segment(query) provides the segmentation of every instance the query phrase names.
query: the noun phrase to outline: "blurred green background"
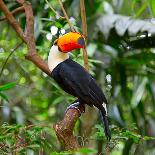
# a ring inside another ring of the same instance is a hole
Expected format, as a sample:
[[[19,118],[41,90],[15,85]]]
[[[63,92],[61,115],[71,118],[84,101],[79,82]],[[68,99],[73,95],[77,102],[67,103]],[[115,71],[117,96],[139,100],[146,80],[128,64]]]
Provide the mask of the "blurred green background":
[[[79,142],[84,148],[72,154],[94,154],[127,155],[154,155],[155,153],[155,87],[155,51],[152,47],[155,45],[153,36],[155,27],[154,23],[155,9],[155,0],[149,0],[85,0],[88,29],[88,37],[87,48],[89,59],[90,72],[95,78],[103,90],[109,102],[109,114],[110,126],[112,133],[112,140],[108,143],[105,137],[102,124],[97,109],[91,111],[87,110],[76,124],[75,133]],[[26,154],[31,155],[38,154],[42,155],[71,154],[70,152],[63,152],[52,127],[54,123],[58,122],[63,118],[66,108],[75,98],[62,91],[54,81],[35,66],[23,57],[27,52],[27,46],[23,43],[20,47],[14,51],[14,49],[21,41],[7,21],[0,21],[0,125],[0,154]],[[45,0],[31,0],[35,18],[35,35],[38,54],[46,61],[52,42],[61,35],[69,31],[69,26],[65,19],[59,18],[62,13],[61,8],[57,0],[48,0],[57,13],[56,15],[49,7]],[[82,32],[79,0],[63,0],[64,6],[70,18],[71,23],[77,31]],[[82,51],[76,51],[70,55],[76,62],[83,63]],[[18,4],[14,1],[6,0],[5,2],[10,11],[17,8]],[[16,16],[23,29],[25,28],[25,17],[22,12]],[[123,19],[131,15],[131,20],[123,23]],[[116,14],[123,15],[119,18],[114,18]],[[0,10],[0,18],[4,15]],[[10,56],[7,62],[5,60]]]

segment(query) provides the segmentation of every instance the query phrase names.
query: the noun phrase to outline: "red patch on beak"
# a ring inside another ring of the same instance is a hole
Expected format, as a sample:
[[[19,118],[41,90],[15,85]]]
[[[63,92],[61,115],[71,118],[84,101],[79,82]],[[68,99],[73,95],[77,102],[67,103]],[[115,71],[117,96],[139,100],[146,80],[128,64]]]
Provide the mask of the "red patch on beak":
[[[84,48],[84,47],[77,43],[75,43],[71,42],[71,43],[60,45],[59,48],[62,52],[69,52],[75,49],[77,49]]]
[[[57,39],[57,44],[61,52],[65,52],[63,53],[69,52],[75,49],[85,48],[85,40],[83,36],[83,35],[80,34],[76,32],[70,32],[66,34]]]

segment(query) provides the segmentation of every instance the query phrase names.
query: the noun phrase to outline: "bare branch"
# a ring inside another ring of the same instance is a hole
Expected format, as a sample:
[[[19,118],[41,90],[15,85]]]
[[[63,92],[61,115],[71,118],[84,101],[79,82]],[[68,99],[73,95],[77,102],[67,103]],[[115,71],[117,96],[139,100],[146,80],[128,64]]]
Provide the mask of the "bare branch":
[[[16,45],[16,46],[10,53],[6,59],[3,65],[0,73],[0,78],[6,65],[8,61],[11,56],[23,43],[23,42],[20,43]]]
[[[86,18],[85,5],[84,0],[80,0],[80,6],[81,12],[82,26],[83,33],[86,38],[87,39],[87,22]],[[87,71],[89,71],[88,58],[87,52],[86,49],[87,48],[83,49],[83,56],[84,62],[84,66]],[[86,39],[86,43],[87,41]]]
[[[15,30],[21,39],[25,42],[26,42],[26,40],[24,36],[24,34],[19,24],[16,20],[12,14],[8,9],[4,3],[3,0],[0,0],[0,8],[3,12],[5,16]]]
[[[61,142],[61,144],[65,150],[75,150],[81,147],[78,143],[78,142],[76,138],[73,134],[73,130],[76,122],[80,116],[79,111],[75,109],[69,109],[66,113],[63,120],[58,123],[54,125],[54,129],[60,142]],[[83,107],[82,106],[78,109],[81,111],[83,111]]]
[[[48,1],[49,0],[45,0],[48,5],[50,8],[55,14],[56,16],[57,14],[60,18],[64,19],[65,17],[62,16],[58,14],[58,13],[51,5]]]
[[[34,53],[32,56],[32,54],[28,55],[26,55],[26,59],[31,61],[39,68],[45,73],[50,76],[51,74],[50,70],[49,70],[48,66],[44,61],[39,55],[36,54],[38,53]]]
[[[69,20],[69,18],[63,6],[63,4],[61,0],[58,0],[63,12],[66,19],[69,25],[72,32],[74,32],[75,31],[72,25]]]
[[[89,70],[88,57],[87,52],[85,47],[83,50],[82,48],[83,53],[84,65],[85,68],[88,72]]]
[[[51,73],[47,65],[42,58],[38,55],[37,54],[35,42],[34,33],[34,20],[33,11],[30,3],[26,2],[23,0],[17,0],[18,3],[22,4],[25,10],[26,18],[26,40],[28,48],[28,52],[26,56],[26,60],[27,59],[31,61],[39,68],[48,75],[52,74]]]
[[[80,0],[80,5],[81,15],[82,23],[82,27],[83,33],[87,40],[87,34],[88,36],[87,29],[87,22],[85,8],[85,4],[84,0]]]
[[[41,57],[37,55],[36,49],[35,48],[34,31],[34,20],[33,13],[31,5],[26,2],[23,0],[17,0],[17,2],[24,6],[26,17],[26,24],[27,22],[26,29],[26,33],[25,35],[21,28],[19,24],[8,9],[2,0],[0,0],[0,9],[2,10],[6,17],[9,22],[14,29],[22,40],[27,44],[28,48],[28,54],[26,56],[27,59],[31,61],[37,66],[44,72],[49,75],[51,74],[51,73],[47,65]]]
[[[20,7],[15,9],[10,13],[13,15],[17,15],[19,13],[24,11],[24,7]],[[7,19],[6,17],[2,17],[1,16],[0,21],[3,21]]]

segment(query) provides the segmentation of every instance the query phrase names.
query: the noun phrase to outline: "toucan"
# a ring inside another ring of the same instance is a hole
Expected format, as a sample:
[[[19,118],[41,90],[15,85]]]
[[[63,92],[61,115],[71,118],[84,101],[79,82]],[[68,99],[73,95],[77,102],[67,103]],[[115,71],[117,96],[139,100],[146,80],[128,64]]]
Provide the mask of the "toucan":
[[[69,56],[69,52],[70,52],[75,49],[85,48],[85,37],[81,34],[77,32],[69,32],[58,38],[54,43],[50,50],[48,57],[48,66],[51,72],[51,76],[64,91],[78,98],[78,102],[76,102],[70,106],[68,107],[71,108],[78,108],[79,104],[93,106],[97,107],[100,111],[104,125],[104,131],[107,138],[109,141],[111,138],[111,133],[109,127],[107,112],[107,100],[101,89],[97,84],[95,80],[92,76],[92,75],[87,72],[85,68],[76,62],[72,60]]]

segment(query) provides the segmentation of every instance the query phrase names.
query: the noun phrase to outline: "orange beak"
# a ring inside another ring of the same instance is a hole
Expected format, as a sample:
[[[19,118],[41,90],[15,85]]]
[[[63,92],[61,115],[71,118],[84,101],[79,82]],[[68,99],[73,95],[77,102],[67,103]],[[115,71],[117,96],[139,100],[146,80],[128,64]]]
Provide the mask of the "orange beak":
[[[83,35],[79,33],[75,32],[71,32],[67,33],[56,40],[54,44],[56,44],[58,46],[60,51],[65,53],[68,52],[69,52],[75,49],[85,48],[85,39]]]

